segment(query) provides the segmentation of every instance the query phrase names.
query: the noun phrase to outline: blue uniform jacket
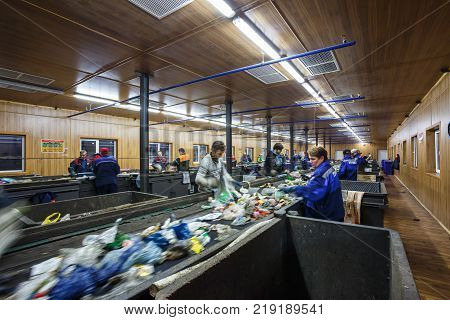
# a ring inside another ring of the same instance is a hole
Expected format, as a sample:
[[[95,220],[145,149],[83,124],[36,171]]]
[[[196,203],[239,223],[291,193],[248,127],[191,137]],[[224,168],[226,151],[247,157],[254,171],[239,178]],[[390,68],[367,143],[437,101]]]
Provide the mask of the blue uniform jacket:
[[[94,161],[93,167],[93,171],[96,177],[95,182],[96,186],[98,187],[110,184],[117,184],[117,176],[120,172],[120,168],[115,158],[111,156],[104,156]]]
[[[342,161],[340,167],[338,175],[340,180],[349,180],[356,181],[357,179],[358,163],[356,158],[352,158],[350,155],[346,155]]]
[[[340,181],[334,169],[333,169],[328,161],[324,161],[314,172],[312,177],[308,182],[306,186],[297,186],[295,189],[295,193],[299,196],[303,197],[305,201],[305,217],[327,220],[338,221],[343,221],[344,215],[344,209]]]
[[[362,171],[363,166],[366,164],[366,160],[360,155],[362,154],[356,154],[355,157],[356,161],[357,159],[358,169],[359,167]]]

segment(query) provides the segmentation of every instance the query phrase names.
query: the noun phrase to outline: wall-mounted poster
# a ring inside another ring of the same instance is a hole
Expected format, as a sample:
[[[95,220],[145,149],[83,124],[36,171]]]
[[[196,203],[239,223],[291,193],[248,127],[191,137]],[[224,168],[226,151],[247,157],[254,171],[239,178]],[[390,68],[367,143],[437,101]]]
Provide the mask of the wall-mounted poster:
[[[64,148],[64,140],[43,139],[41,139],[41,140],[41,152],[44,153],[64,153],[65,149]]]

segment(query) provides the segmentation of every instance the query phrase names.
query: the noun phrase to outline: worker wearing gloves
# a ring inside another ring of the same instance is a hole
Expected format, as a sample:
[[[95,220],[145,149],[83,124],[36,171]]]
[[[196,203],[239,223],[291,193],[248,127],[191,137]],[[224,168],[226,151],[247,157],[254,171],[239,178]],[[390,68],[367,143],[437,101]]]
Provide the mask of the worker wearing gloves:
[[[284,172],[285,161],[285,157],[281,153],[283,149],[283,145],[280,143],[276,143],[273,148],[273,151],[271,150],[270,149],[266,157],[264,166],[265,170],[267,176],[274,176],[278,174],[280,174]]]
[[[225,151],[225,146],[223,142],[219,141],[215,141],[212,145],[211,152],[204,157],[201,162],[195,179],[195,183],[203,189],[211,190],[212,189],[221,187],[225,184],[231,185],[235,187],[240,186],[240,183],[232,179],[225,167],[225,163],[222,158]]]
[[[344,157],[342,161],[340,166],[338,175],[340,180],[350,180],[355,181],[357,180],[357,176],[358,166],[357,159],[351,157],[351,150],[347,149],[343,151]]]
[[[306,186],[299,186],[289,187],[282,189],[285,193],[290,193],[295,192],[297,196],[304,198],[305,204],[305,217],[327,220],[338,221],[342,222],[344,218],[344,209],[340,182],[335,171],[328,161],[327,152],[323,147],[317,146],[310,151],[310,158],[312,165],[315,169],[313,175]]]
[[[118,189],[117,182],[117,176],[120,172],[120,168],[118,164],[116,159],[112,156],[108,156],[109,148],[101,148],[100,151],[102,157],[95,160],[93,164],[93,170],[96,177],[95,182],[97,193],[98,195],[116,193]]]

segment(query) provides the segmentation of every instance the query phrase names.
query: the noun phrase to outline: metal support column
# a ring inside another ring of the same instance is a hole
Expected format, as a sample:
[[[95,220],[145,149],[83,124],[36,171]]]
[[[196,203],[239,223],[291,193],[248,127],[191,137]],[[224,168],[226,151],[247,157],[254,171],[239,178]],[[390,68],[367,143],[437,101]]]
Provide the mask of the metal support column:
[[[271,138],[272,120],[272,116],[268,115],[266,118],[267,122],[266,135],[266,157],[268,157],[271,153],[270,154],[271,146]],[[271,159],[268,160],[271,161]]]
[[[149,193],[149,184],[149,118],[148,114],[149,106],[149,73],[141,73],[140,76],[140,139],[140,189],[141,192]]]
[[[305,153],[308,152],[308,133],[309,129],[307,128],[303,129],[305,130]]]
[[[225,103],[226,109],[226,166],[227,170],[230,175],[232,174],[232,103],[233,103],[231,99],[229,98],[228,97]]]
[[[323,146],[326,150],[326,134],[324,130],[323,139]]]
[[[294,160],[294,144],[295,140],[294,133],[294,124],[291,124],[290,127],[290,169],[293,170],[294,170],[295,165]]]
[[[315,145],[318,146],[319,144],[319,138],[318,131],[316,131],[315,134],[316,142],[315,140]]]

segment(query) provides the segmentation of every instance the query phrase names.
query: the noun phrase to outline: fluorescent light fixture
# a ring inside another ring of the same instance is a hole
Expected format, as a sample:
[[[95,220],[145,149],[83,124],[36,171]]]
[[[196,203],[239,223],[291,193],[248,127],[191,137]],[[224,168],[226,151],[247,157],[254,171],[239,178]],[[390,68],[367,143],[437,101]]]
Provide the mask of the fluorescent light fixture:
[[[233,22],[245,36],[246,36],[262,50],[273,59],[277,59],[281,58],[276,49],[274,48],[269,44],[245,21],[242,18],[238,17],[234,19],[233,18]]]
[[[113,103],[117,103],[117,101],[110,99],[109,99],[93,96],[83,94],[75,93],[73,96],[78,99],[94,102],[99,103],[109,104]]]
[[[3,79],[0,79],[0,84],[8,86],[13,86],[25,89],[34,90],[36,91],[62,95],[64,92],[63,90],[42,86],[19,82],[21,81],[15,81]]]
[[[319,93],[315,91],[309,83],[304,82],[303,84],[302,82],[302,85],[312,96],[316,98],[319,97]]]
[[[340,119],[340,117],[330,105],[326,103],[322,103],[322,107],[323,105],[326,109],[334,118],[339,119]]]
[[[208,2],[209,2],[225,16],[228,18],[232,18],[235,14],[235,13],[232,9],[225,1],[221,0],[208,0]]]
[[[305,82],[304,78],[300,75],[300,73],[295,70],[288,61],[284,61],[280,63],[285,70],[298,82],[301,84]]]

